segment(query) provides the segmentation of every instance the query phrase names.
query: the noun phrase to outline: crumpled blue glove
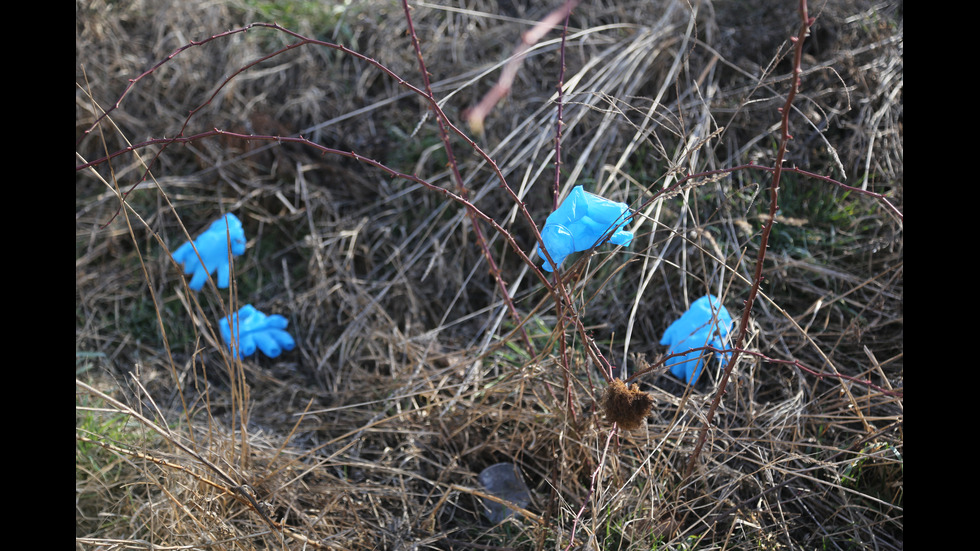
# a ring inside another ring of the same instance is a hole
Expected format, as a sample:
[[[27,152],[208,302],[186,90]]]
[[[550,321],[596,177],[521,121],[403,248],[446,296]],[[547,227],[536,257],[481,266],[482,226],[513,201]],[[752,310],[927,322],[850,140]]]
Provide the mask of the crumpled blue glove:
[[[671,373],[690,384],[694,383],[698,378],[704,365],[704,356],[706,351],[693,349],[709,346],[720,349],[726,348],[726,339],[733,323],[731,317],[718,298],[710,294],[696,300],[684,314],[667,328],[659,344],[668,346],[668,355],[683,354],[669,360]],[[723,368],[731,358],[731,352],[715,352],[715,357]]]
[[[585,191],[581,186],[576,186],[569,195],[555,211],[549,215],[541,234],[544,246],[555,263],[560,266],[564,259],[570,254],[588,250],[600,244],[608,234],[612,233],[609,241],[616,245],[629,246],[634,236],[632,232],[623,229],[632,218],[633,214],[625,203],[613,201]],[[547,259],[539,247],[535,250],[544,261],[542,268],[550,273],[555,269]]]
[[[236,339],[239,352],[241,358],[254,354],[257,348],[270,358],[274,358],[280,355],[282,351],[292,350],[295,346],[295,342],[292,336],[284,330],[288,325],[288,320],[280,315],[274,315],[268,316],[249,304],[242,307],[237,314],[219,319],[219,327],[224,342],[234,353],[231,328],[232,322],[229,318],[235,319],[236,329],[240,328]]]
[[[217,284],[219,288],[228,288],[230,272],[228,253],[229,235],[231,239],[231,251],[236,256],[242,255],[246,248],[246,240],[241,221],[233,214],[229,213],[214,222],[194,240],[193,245],[189,242],[182,244],[173,254],[174,261],[184,265],[184,275],[194,274],[188,286],[197,292],[202,288],[210,275],[217,272]],[[194,246],[198,250],[195,254]]]

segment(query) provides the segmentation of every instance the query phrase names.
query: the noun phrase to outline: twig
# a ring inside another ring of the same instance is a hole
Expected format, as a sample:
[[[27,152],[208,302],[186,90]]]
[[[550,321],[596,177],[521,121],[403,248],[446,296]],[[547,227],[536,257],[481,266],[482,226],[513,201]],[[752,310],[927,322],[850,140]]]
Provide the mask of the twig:
[[[569,13],[577,5],[579,0],[566,0],[564,5],[550,13],[530,30],[521,36],[521,40],[510,59],[505,64],[498,82],[492,87],[478,104],[466,111],[463,115],[473,132],[482,135],[484,128],[484,120],[496,104],[510,93],[511,88],[519,68],[526,56],[528,50],[532,47],[549,31],[564,19],[562,51],[564,53],[564,33],[567,28]],[[558,87],[561,94],[562,79],[560,77]]]
[[[553,200],[552,210],[557,210],[559,203],[561,172],[561,141],[562,135],[564,99],[563,95],[565,64],[565,56],[567,29],[571,9],[576,2],[571,1],[562,7],[566,9],[559,53],[560,61],[557,87],[555,137],[555,170],[553,182],[552,196]],[[560,359],[565,386],[566,402],[569,413],[574,423],[576,419],[576,413],[572,397],[572,391],[570,365],[568,354],[568,344],[565,338],[565,317],[562,312],[562,301],[556,301],[557,318],[556,329],[561,338],[560,343]],[[561,285],[560,276],[557,270],[554,275],[556,285]],[[542,23],[551,19],[559,10],[555,10]],[[542,242],[541,252],[548,254]],[[548,255],[548,261],[555,265]],[[529,39],[525,34],[524,40]],[[567,306],[572,307],[569,302]],[[480,123],[482,127],[482,118]]]

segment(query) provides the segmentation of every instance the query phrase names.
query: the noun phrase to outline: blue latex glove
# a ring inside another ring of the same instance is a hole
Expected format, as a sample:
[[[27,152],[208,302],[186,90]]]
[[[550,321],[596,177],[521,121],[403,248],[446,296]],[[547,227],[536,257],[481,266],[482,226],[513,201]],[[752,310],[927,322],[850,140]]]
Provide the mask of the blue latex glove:
[[[288,325],[288,320],[280,315],[274,315],[268,316],[249,304],[242,307],[237,314],[236,328],[240,327],[237,338],[239,353],[242,358],[254,354],[257,348],[267,356],[273,358],[279,356],[282,351],[292,350],[295,346],[295,342],[292,336],[284,330]],[[227,317],[219,319],[219,327],[224,342],[233,352],[231,328],[232,321]]]
[[[173,254],[174,261],[184,265],[184,275],[194,274],[188,286],[197,292],[202,288],[210,275],[217,272],[217,284],[219,288],[227,288],[229,284],[229,261],[228,254],[229,234],[231,239],[231,251],[236,257],[245,253],[246,241],[242,224],[234,214],[230,213],[212,223],[209,228],[194,240],[194,248],[189,241],[180,246]],[[204,265],[200,264],[203,259]]]
[[[581,186],[576,186],[565,200],[547,219],[541,234],[544,246],[555,263],[560,266],[564,259],[570,254],[588,250],[598,245],[612,232],[609,241],[617,245],[629,246],[634,236],[632,232],[623,229],[632,217],[632,213],[625,203],[613,201],[585,191]],[[540,250],[536,250],[540,257],[544,259],[543,269],[550,272],[555,269]]]
[[[672,374],[691,384],[697,380],[704,365],[704,356],[706,351],[693,349],[708,346],[720,349],[726,348],[726,338],[732,326],[731,316],[718,298],[711,294],[697,299],[684,314],[667,328],[659,344],[669,346],[668,355],[684,354],[668,360]],[[731,352],[721,353],[716,352],[715,357],[724,369],[731,356]]]

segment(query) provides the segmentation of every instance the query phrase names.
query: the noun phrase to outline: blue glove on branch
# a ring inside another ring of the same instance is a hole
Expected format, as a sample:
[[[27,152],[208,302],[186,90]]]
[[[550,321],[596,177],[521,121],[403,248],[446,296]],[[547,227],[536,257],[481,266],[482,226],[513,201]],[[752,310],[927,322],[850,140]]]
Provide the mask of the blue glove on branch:
[[[608,240],[616,245],[629,246],[633,238],[633,233],[623,229],[633,216],[626,203],[616,202],[585,191],[581,186],[576,186],[569,195],[555,211],[549,215],[541,234],[544,246],[551,258],[559,267],[567,256],[575,252],[586,251],[602,243],[606,236],[611,235]],[[552,273],[555,268],[547,259],[542,251],[538,249],[539,256],[544,259],[543,269]]]
[[[219,288],[227,288],[229,284],[230,269],[229,264],[229,236],[232,255],[239,256],[245,252],[246,242],[242,224],[234,214],[229,213],[214,222],[194,240],[193,245],[189,242],[182,244],[173,254],[174,261],[183,264],[185,275],[193,275],[189,284],[190,288],[196,291],[200,290],[210,275],[217,272],[217,284]]]
[[[726,349],[726,338],[732,326],[731,316],[717,297],[709,294],[696,300],[684,314],[667,328],[659,344],[668,346],[668,355],[683,354],[668,360],[672,374],[692,385],[697,380],[705,363],[704,356],[707,352],[703,350],[692,350],[708,346],[719,349]],[[715,357],[724,369],[731,356],[731,352],[722,353],[716,352]]]
[[[233,323],[238,329],[235,341],[241,358],[254,354],[257,348],[267,356],[273,358],[279,356],[282,351],[292,350],[295,346],[295,342],[292,336],[284,330],[288,325],[288,320],[280,315],[266,315],[249,304],[242,307],[237,314],[228,317],[220,318],[219,326],[223,341],[234,352],[231,327]]]

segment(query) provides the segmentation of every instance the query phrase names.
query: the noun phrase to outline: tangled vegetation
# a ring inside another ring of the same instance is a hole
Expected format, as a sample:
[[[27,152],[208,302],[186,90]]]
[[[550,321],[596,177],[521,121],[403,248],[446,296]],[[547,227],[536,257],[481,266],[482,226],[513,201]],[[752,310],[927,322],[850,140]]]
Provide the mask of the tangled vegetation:
[[[599,549],[903,549],[903,3],[829,0],[813,2],[628,0],[562,1],[477,0],[301,2],[218,0],[210,3],[76,1],[76,549]],[[632,207],[631,246],[604,245],[568,258],[555,278],[533,254],[544,219],[575,184]],[[692,301],[708,293],[719,296],[735,320],[730,367],[709,359],[703,376],[690,387],[670,374],[661,335]],[[170,253],[226,212],[241,219],[248,239],[245,255],[234,258],[231,287],[192,291]],[[279,356],[235,358],[218,335],[218,320],[246,304],[287,317],[296,348]],[[497,525],[484,514],[485,499],[508,503],[480,485],[480,471],[500,462],[514,463],[531,493],[530,503]]]

